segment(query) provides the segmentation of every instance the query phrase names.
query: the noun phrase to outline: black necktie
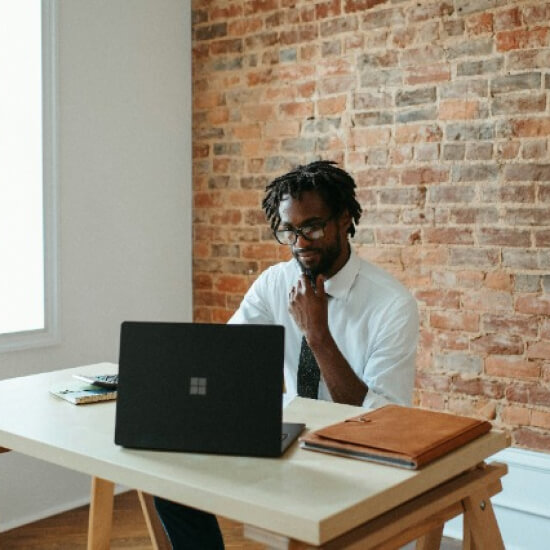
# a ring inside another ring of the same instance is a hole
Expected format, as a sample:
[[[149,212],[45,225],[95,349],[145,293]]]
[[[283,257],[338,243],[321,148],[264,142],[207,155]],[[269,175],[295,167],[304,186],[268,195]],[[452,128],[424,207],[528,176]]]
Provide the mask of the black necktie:
[[[297,380],[297,390],[298,396],[314,399],[318,399],[318,390],[320,378],[320,370],[317,362],[307,342],[305,337],[303,337],[301,347],[298,367]]]

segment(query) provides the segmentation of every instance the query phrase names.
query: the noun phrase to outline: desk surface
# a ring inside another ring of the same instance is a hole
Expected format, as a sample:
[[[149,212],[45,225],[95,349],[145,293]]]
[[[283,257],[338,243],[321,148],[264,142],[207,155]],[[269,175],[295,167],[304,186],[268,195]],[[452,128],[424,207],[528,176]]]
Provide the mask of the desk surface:
[[[73,373],[107,373],[116,371],[116,365],[103,363],[95,365],[0,381],[0,445],[43,460],[180,502],[313,544],[321,544],[467,470],[507,446],[505,434],[493,431],[418,471],[411,471],[303,450],[296,443],[281,459],[276,459],[130,450],[114,445],[114,401],[77,406],[48,394],[50,385],[70,380]],[[308,429],[316,429],[358,413],[356,407],[297,398],[284,411],[285,420],[306,423]]]

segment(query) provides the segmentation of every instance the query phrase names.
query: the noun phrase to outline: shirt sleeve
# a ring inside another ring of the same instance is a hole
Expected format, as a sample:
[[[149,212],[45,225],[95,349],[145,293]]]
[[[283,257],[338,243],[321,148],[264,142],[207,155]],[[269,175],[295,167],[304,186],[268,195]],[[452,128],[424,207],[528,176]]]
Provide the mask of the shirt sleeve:
[[[390,403],[410,406],[412,402],[415,374],[415,367],[419,330],[419,321],[417,304],[413,297],[396,300],[380,317],[372,344],[372,351],[368,357],[364,372],[363,379],[369,388],[362,405],[367,408],[377,408]]]
[[[266,292],[269,287],[269,269],[259,276],[246,293],[239,307],[229,320],[228,324],[274,324],[274,318],[268,292]]]

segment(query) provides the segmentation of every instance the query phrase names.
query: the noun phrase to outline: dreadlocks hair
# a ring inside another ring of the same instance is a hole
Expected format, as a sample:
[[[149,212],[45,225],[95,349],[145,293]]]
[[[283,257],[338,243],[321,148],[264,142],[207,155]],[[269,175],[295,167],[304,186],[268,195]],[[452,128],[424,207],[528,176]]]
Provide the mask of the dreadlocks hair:
[[[299,198],[304,191],[316,191],[331,209],[333,215],[337,216],[347,210],[353,220],[348,229],[348,233],[353,237],[355,233],[355,226],[360,220],[362,209],[355,196],[356,185],[352,177],[345,171],[335,166],[336,162],[321,160],[297,167],[288,173],[277,178],[266,186],[266,193],[262,202],[262,207],[270,224],[272,231],[276,231],[280,223],[279,206],[282,198],[289,195],[294,198]]]

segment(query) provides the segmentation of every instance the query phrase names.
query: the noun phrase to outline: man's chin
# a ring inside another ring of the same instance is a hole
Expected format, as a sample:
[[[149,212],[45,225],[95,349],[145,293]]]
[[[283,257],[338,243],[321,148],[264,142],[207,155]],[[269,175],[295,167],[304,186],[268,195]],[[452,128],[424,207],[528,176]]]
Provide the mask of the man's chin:
[[[303,272],[307,272],[315,278],[320,274],[321,274],[320,265],[318,261],[309,261],[300,259],[296,256],[295,258]]]

